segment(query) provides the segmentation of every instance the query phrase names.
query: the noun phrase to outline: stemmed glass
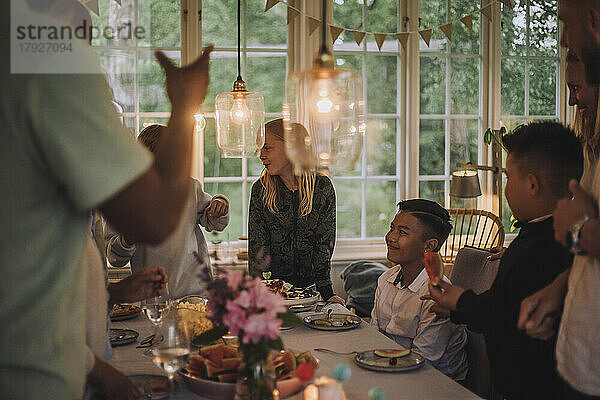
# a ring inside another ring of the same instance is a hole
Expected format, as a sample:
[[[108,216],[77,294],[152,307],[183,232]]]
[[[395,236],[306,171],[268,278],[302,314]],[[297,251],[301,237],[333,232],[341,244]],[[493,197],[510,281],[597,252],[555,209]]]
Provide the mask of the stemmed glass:
[[[153,360],[155,364],[166,372],[170,383],[170,387],[174,389],[174,385],[173,381],[175,373],[187,364],[187,360],[190,350],[189,337],[180,327],[175,313],[171,313],[172,315],[164,319],[160,327],[157,328],[157,334],[161,335],[163,339],[160,343],[156,344],[152,350]]]
[[[144,300],[141,302],[144,313],[150,321],[156,328],[160,327],[163,319],[168,313],[171,305],[171,301],[168,287],[168,283],[163,290],[161,295],[151,298]]]

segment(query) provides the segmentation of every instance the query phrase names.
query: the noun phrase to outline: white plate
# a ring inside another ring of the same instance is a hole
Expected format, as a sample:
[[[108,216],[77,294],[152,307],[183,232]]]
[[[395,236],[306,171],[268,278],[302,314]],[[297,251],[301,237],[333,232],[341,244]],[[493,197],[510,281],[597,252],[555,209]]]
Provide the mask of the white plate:
[[[390,363],[391,358],[376,356],[373,350],[368,351],[360,352],[355,355],[354,359],[358,366],[370,370],[380,372],[400,372],[409,371],[420,367],[425,363],[425,358],[418,353],[412,352],[405,356],[392,358],[396,360],[394,365]]]
[[[319,330],[332,331],[337,331],[353,329],[361,325],[362,321],[361,318],[351,314],[332,314],[328,317],[327,313],[319,313],[315,314],[311,314],[303,318],[303,321],[308,327]],[[331,325],[320,324],[316,321],[325,321],[330,323]]]

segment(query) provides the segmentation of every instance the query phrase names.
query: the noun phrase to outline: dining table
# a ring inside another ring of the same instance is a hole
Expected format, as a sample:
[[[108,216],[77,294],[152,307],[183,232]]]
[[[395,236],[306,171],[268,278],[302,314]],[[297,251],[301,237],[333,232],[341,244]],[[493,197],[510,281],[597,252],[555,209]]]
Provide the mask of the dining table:
[[[361,368],[354,362],[353,355],[343,355],[313,350],[321,348],[343,353],[376,349],[401,349],[396,343],[383,334],[375,327],[363,320],[356,328],[337,331],[327,331],[310,328],[304,324],[281,331],[281,337],[286,348],[296,351],[310,351],[319,361],[319,366],[315,372],[315,376],[333,376],[333,369],[340,364],[345,364],[350,368],[351,374],[350,378],[342,384],[347,400],[367,400],[370,388],[379,387],[385,392],[387,400],[420,399],[451,400],[456,399],[479,399],[479,397],[440,372],[426,361],[419,368],[402,372],[375,372]],[[163,371],[153,364],[152,358],[145,349],[135,347],[141,340],[155,331],[150,321],[140,312],[136,318],[112,323],[111,328],[130,329],[140,333],[136,343],[114,347],[111,364],[126,375],[164,375]],[[201,395],[191,392],[182,380],[178,380],[178,389],[169,397],[174,400],[208,400]],[[334,303],[323,308],[323,313],[331,309],[336,314],[353,314],[340,304]],[[303,400],[302,391],[288,398],[294,400]],[[302,318],[312,312],[308,311],[297,315]]]

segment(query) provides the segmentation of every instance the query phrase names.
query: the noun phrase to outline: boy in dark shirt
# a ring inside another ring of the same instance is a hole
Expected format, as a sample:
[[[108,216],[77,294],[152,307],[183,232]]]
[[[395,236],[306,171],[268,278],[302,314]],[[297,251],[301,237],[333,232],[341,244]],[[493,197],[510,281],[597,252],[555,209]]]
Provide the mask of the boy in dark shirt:
[[[442,315],[450,313],[452,322],[467,324],[469,329],[484,334],[489,357],[492,380],[498,391],[507,399],[555,399],[560,393],[561,382],[556,372],[554,352],[555,338],[549,341],[533,339],[517,328],[517,323],[521,301],[553,281],[559,274],[571,265],[572,255],[554,239],[552,213],[559,199],[569,197],[568,183],[570,179],[580,179],[583,167],[582,146],[571,130],[555,122],[543,122],[524,125],[502,139],[508,154],[506,165],[507,182],[505,192],[511,210],[521,225],[521,229],[502,257],[497,277],[489,290],[479,295],[442,281],[438,282],[443,292],[429,284],[430,296],[423,296],[434,300],[438,303],[431,310]]]

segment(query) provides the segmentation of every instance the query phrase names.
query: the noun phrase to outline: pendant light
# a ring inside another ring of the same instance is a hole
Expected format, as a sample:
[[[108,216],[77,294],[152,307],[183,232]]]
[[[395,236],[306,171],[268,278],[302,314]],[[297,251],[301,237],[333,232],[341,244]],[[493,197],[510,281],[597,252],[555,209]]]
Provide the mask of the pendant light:
[[[240,14],[241,10],[241,0],[238,0],[238,11],[237,15],[238,31],[237,59],[238,63],[238,75],[231,92],[220,93],[215,99],[216,133],[217,144],[224,158],[240,158],[248,156],[257,156],[264,143],[265,134],[264,127],[264,100],[261,94],[254,92],[248,92],[246,84],[243,80],[241,74]]]
[[[314,169],[336,172],[346,172],[354,170],[357,161],[362,153],[363,137],[366,131],[362,77],[355,70],[334,69],[334,58],[327,45],[327,0],[323,0],[322,12],[321,47],[312,69],[290,74],[287,79],[285,99],[283,109],[284,133],[287,155],[295,166],[297,172]]]

